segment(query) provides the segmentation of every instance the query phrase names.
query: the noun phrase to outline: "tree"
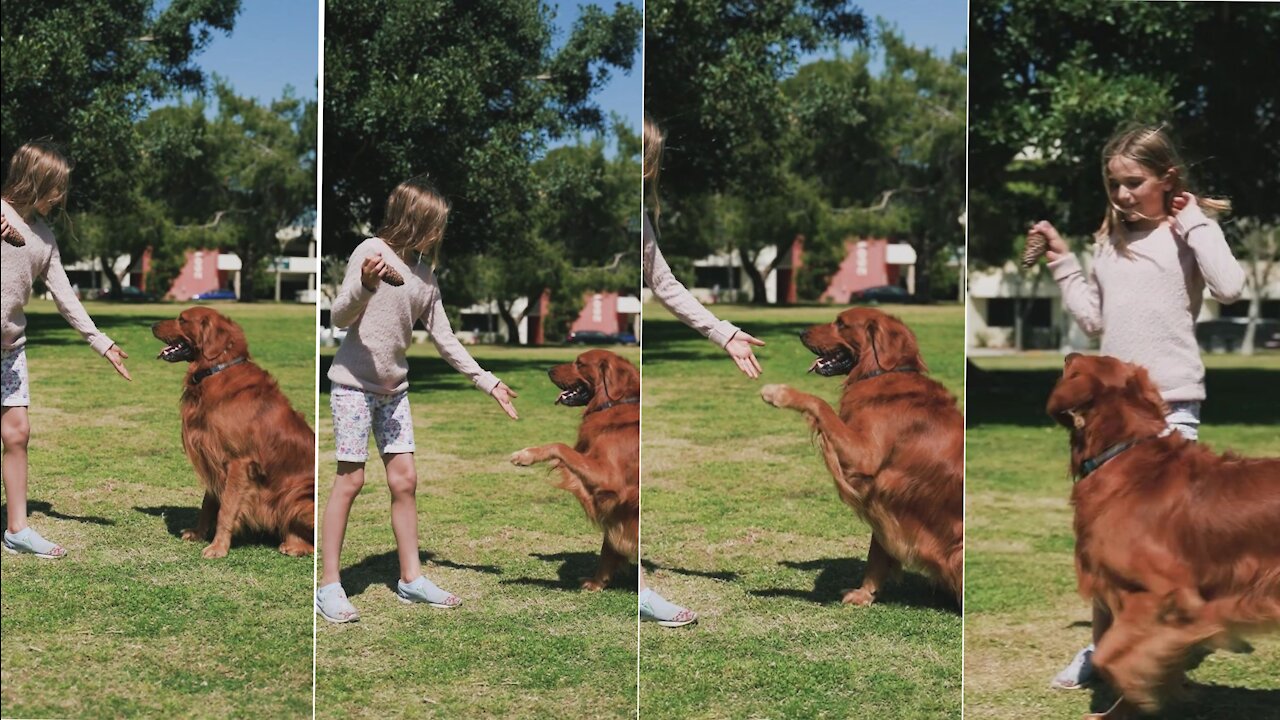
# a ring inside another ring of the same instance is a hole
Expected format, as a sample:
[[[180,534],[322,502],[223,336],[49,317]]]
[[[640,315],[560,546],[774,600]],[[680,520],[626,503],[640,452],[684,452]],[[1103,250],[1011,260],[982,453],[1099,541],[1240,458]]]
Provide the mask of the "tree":
[[[603,128],[603,116],[591,99],[613,70],[629,70],[638,48],[642,14],[636,6],[619,3],[610,15],[594,6],[584,7],[563,46],[554,53],[552,16],[547,4],[527,0],[435,0],[410,4],[385,0],[333,0],[326,5],[325,169],[323,193],[325,248],[344,255],[381,219],[385,199],[396,183],[427,172],[454,203],[444,253],[447,258],[489,251],[527,234],[527,216],[535,204],[533,164],[549,140],[579,128]]]
[[[136,199],[130,192],[139,149],[135,123],[154,99],[203,86],[204,76],[191,60],[211,41],[214,31],[231,32],[240,0],[182,0],[157,11],[152,0],[64,0],[60,2],[5,3],[0,29],[3,46],[0,74],[5,101],[0,108],[0,152],[6,160],[19,145],[36,138],[50,138],[64,145],[76,164],[72,187],[71,207],[108,214],[134,212]]]

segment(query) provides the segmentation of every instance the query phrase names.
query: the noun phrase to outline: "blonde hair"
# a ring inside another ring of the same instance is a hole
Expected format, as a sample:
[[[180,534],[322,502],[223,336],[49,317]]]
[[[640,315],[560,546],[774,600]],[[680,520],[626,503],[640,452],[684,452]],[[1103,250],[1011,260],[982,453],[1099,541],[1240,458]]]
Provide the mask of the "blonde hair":
[[[54,207],[64,204],[67,196],[72,165],[56,145],[43,141],[33,141],[23,145],[16,150],[10,160],[0,195],[22,214],[26,214],[42,201],[51,201]]]
[[[1138,163],[1162,180],[1171,180],[1171,189],[1165,193],[1164,208],[1166,213],[1170,212],[1173,199],[1184,192],[1188,192],[1189,180],[1187,168],[1165,124],[1155,125],[1138,124],[1129,126],[1114,134],[1104,147],[1101,158],[1101,167],[1104,187],[1108,192],[1108,207],[1096,236],[1105,238],[1125,226],[1122,212],[1110,199],[1108,164],[1113,158],[1122,157]],[[1210,215],[1230,212],[1230,201],[1220,198],[1198,197],[1197,204]]]
[[[643,176],[645,196],[653,211],[654,220],[656,224],[660,209],[658,194],[658,188],[662,157],[666,138],[665,134],[646,112],[643,119]]]
[[[444,235],[451,206],[449,202],[425,176],[418,176],[402,182],[393,190],[388,199],[382,224],[376,234],[394,250],[402,254],[408,249],[430,258],[433,266],[437,259]]]

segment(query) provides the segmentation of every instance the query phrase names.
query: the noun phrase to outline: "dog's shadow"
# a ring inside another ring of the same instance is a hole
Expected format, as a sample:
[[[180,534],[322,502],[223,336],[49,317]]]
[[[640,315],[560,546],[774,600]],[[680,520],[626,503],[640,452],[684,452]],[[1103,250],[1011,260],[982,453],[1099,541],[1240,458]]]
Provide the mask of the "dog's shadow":
[[[357,563],[343,568],[341,573],[343,588],[350,597],[361,594],[371,586],[381,584],[394,592],[400,576],[399,559],[396,550],[368,556]],[[434,553],[427,551],[420,551],[419,556],[425,572],[428,564],[444,567],[498,575],[502,572],[496,565],[474,565],[459,563],[443,559]]]
[[[574,591],[581,590],[582,582],[594,575],[598,560],[598,553],[586,552],[562,552],[546,554],[530,552],[530,556],[546,562],[560,563],[557,569],[557,579],[522,577],[501,580],[499,584],[525,585],[557,590]],[[638,577],[632,565],[625,562],[614,574],[605,590],[637,593]]]
[[[733,582],[739,580],[739,574],[732,571],[704,571],[661,565],[648,560],[642,560],[642,564],[648,573],[653,574],[660,572],[664,572],[727,582]]]
[[[199,515],[199,508],[183,506],[136,507],[132,509],[146,515],[160,518],[164,521],[168,534],[181,540],[183,530],[195,528]],[[281,542],[281,537],[272,533],[243,531],[232,537],[232,548],[247,546],[259,546],[277,548]],[[204,543],[211,541],[211,535]]]
[[[841,603],[845,592],[860,585],[866,569],[866,561],[856,558],[825,558],[806,561],[778,561],[780,566],[808,572],[819,571],[811,591],[786,588],[750,589],[747,593],[759,597],[784,597],[810,601],[819,604]],[[954,598],[948,592],[917,573],[903,570],[890,578],[876,595],[876,604],[883,604],[940,609],[959,613],[960,609]]]
[[[1159,717],[1165,720],[1216,720],[1220,718],[1280,718],[1280,690],[1263,690],[1190,682],[1181,697],[1171,698],[1162,709]],[[1092,690],[1090,713],[1104,713],[1116,703],[1117,695],[1110,687],[1100,687]]]
[[[95,516],[80,516],[67,514],[55,511],[50,503],[44,501],[28,500],[27,505],[28,513],[39,513],[55,519],[106,526],[116,526],[116,521],[106,518]],[[0,511],[7,515],[7,502],[0,506]]]

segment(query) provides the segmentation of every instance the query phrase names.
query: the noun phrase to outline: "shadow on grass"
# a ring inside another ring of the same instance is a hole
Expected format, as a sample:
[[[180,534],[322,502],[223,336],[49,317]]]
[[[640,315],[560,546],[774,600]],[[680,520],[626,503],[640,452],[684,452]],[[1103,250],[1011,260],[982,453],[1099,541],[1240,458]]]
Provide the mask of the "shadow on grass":
[[[500,581],[499,584],[525,585],[557,590],[580,591],[583,581],[593,576],[596,569],[599,557],[598,553],[578,552],[563,552],[547,554],[530,553],[530,557],[534,557],[545,562],[559,562],[556,580],[541,578],[520,577]],[[638,577],[632,565],[626,564],[614,574],[605,590],[636,593]]]
[[[347,566],[341,570],[343,588],[349,596],[360,595],[372,585],[380,584],[395,592],[400,573],[398,552],[392,551],[368,556],[356,564]],[[442,559],[432,552],[420,551],[419,557],[424,569],[424,575],[429,573],[428,565],[433,565],[450,568],[498,575],[502,573],[501,569],[492,565],[473,565],[458,563]]]
[[[647,572],[652,574],[660,571],[689,576],[729,582],[733,582],[739,579],[738,573],[731,571],[700,571],[668,566],[660,565],[647,560],[641,560]]]
[[[199,507],[175,506],[141,507],[134,506],[133,510],[147,515],[160,518],[165,522],[167,533],[180,540],[184,530],[193,529],[196,525],[199,513]],[[273,534],[261,532],[243,532],[233,537],[231,549],[248,545],[277,548],[281,542],[281,538]]]
[[[1280,702],[1280,690],[1261,690],[1190,682],[1184,695],[1167,701],[1158,717],[1167,720],[1215,720],[1221,718],[1276,718]],[[1110,687],[1100,687],[1093,690],[1090,705],[1090,713],[1105,713],[1115,703],[1117,696]]]
[[[971,428],[987,424],[1034,426],[1054,426],[1043,410],[1049,396],[1061,374],[1060,370],[985,370],[970,364],[967,381],[970,400],[966,414],[967,425]],[[1280,373],[1271,369],[1209,369],[1205,382],[1208,399],[1204,404],[1202,422],[1207,425],[1230,424],[1257,425],[1272,425],[1280,423]]]
[[[795,570],[819,572],[811,592],[786,588],[775,588],[748,590],[749,594],[759,597],[784,597],[809,601],[819,604],[841,603],[845,592],[858,586],[865,572],[866,561],[855,558],[826,558],[807,561],[779,561],[779,565]],[[960,612],[955,600],[944,590],[920,575],[912,572],[904,572],[889,580],[876,596],[876,602],[880,604],[932,608]]]
[[[39,513],[55,519],[86,523],[105,526],[115,526],[117,521],[97,516],[79,516],[66,514],[55,511],[50,503],[44,501],[28,500],[27,504],[29,513]],[[7,503],[0,505],[0,511],[7,515]]]
[[[151,326],[157,322],[175,317],[186,305],[174,304],[164,307],[156,307],[155,312],[144,315],[120,315],[110,311],[97,314],[93,316],[94,323],[100,331],[109,336],[117,335],[120,329],[140,330],[149,334]],[[28,336],[36,336],[40,345],[86,345],[85,341],[77,334],[69,334],[56,332],[69,329],[67,323],[58,313],[35,313],[27,317],[26,332]],[[107,306],[90,307],[91,314]]]

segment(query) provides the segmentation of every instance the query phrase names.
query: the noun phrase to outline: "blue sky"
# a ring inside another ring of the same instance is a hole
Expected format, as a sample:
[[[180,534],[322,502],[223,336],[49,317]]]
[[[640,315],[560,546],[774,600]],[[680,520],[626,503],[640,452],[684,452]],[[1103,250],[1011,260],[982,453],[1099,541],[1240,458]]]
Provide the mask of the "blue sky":
[[[855,4],[865,13],[873,33],[875,29],[874,21],[877,16],[889,21],[911,46],[931,48],[943,55],[949,55],[952,51],[967,48],[967,3],[963,0],[865,0]],[[874,56],[869,68],[874,74],[883,69],[883,59]],[[832,57],[833,53],[829,51],[808,56],[803,61],[810,61],[825,57]],[[846,55],[852,51],[853,45],[846,45],[842,50]]]

